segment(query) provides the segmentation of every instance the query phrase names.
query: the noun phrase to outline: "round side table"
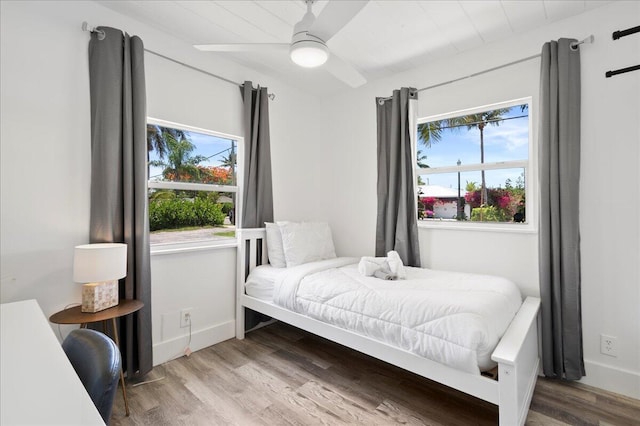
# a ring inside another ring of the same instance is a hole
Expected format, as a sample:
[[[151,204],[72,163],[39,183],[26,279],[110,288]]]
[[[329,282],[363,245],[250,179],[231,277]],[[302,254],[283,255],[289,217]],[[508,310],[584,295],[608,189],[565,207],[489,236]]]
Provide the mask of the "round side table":
[[[117,346],[120,347],[116,321],[117,318],[125,316],[140,310],[145,304],[139,300],[127,299],[122,299],[118,305],[104,310],[93,313],[81,312],[81,306],[75,306],[58,312],[50,316],[50,322],[58,324],[80,324],[81,328],[86,328],[88,323],[98,322],[102,322],[104,331],[106,333],[109,320],[111,320],[111,326],[113,333],[113,338]],[[126,416],[130,414],[126,392],[123,370],[121,367],[120,378],[125,406]]]

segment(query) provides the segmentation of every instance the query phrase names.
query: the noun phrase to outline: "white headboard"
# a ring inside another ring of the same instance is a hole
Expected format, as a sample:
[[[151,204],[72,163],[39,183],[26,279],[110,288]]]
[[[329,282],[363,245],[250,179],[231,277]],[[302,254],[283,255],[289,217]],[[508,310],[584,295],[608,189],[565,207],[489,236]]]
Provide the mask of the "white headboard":
[[[266,243],[266,228],[249,228],[245,229],[237,229],[236,232],[238,236],[238,282],[244,283],[249,273],[257,266],[269,263],[268,262]]]
[[[239,339],[244,337],[244,309],[242,303],[242,298],[245,293],[245,282],[248,275],[256,266],[263,265],[268,263],[266,240],[266,228],[247,228],[245,229],[237,229],[236,231],[238,238],[237,263],[236,284],[236,335]]]

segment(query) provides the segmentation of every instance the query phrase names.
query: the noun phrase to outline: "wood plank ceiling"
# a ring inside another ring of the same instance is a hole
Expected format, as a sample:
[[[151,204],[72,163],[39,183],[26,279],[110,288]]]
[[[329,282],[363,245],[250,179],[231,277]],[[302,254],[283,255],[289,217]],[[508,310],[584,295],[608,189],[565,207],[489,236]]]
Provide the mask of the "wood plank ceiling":
[[[331,52],[348,61],[370,81],[410,69],[428,62],[444,58],[593,9],[609,2],[593,0],[551,0],[435,1],[371,0],[352,21],[328,42]],[[161,30],[189,44],[222,43],[290,43],[294,25],[301,19],[306,7],[302,0],[275,1],[207,0],[203,1],[97,0],[100,4]],[[201,51],[201,55],[219,55],[318,94],[344,89],[346,85],[322,69],[304,70],[293,64],[284,52],[211,53]],[[326,0],[314,3],[313,10],[316,17],[327,4]],[[109,25],[97,21],[94,25]]]

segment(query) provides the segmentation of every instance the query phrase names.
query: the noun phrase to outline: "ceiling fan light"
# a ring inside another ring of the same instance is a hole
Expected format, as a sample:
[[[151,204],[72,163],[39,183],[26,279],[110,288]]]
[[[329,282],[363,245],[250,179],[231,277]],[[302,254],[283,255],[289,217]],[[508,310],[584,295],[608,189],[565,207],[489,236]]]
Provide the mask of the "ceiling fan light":
[[[291,60],[298,65],[307,68],[314,68],[323,65],[327,60],[329,56],[328,48],[323,43],[315,41],[306,40],[302,41],[296,42],[291,46],[290,54]]]

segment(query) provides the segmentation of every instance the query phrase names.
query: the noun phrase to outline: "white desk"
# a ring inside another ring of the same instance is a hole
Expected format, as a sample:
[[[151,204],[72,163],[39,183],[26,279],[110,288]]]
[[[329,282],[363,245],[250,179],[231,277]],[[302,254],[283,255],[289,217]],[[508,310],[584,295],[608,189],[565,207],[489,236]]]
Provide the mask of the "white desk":
[[[14,425],[105,425],[100,415],[70,363],[37,302],[32,300],[0,304],[0,382],[0,424],[9,426]]]

